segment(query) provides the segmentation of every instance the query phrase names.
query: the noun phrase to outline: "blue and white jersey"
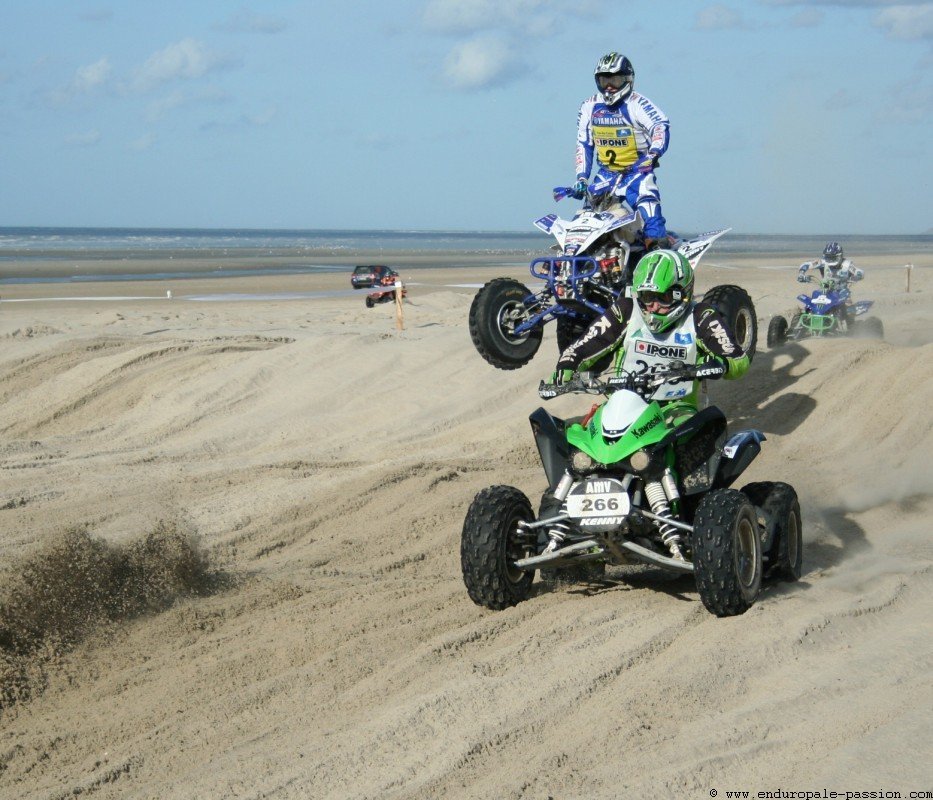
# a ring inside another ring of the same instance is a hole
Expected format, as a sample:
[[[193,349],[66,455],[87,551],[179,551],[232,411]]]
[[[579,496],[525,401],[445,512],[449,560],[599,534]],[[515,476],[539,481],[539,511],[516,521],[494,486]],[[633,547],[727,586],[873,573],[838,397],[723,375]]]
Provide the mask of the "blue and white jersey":
[[[633,90],[623,101],[613,106],[607,106],[599,93],[584,101],[579,110],[577,143],[575,159],[576,176],[588,178],[593,166],[594,155],[599,166],[613,172],[624,172],[650,149],[659,156],[666,152],[669,142],[669,118],[646,97]]]

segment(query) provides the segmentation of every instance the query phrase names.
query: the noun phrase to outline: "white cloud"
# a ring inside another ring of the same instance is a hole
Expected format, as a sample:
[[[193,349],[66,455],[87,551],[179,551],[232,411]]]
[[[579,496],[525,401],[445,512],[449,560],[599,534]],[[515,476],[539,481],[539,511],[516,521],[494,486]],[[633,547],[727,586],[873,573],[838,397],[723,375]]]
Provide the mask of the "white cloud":
[[[208,50],[202,43],[190,38],[186,38],[170,45],[150,56],[147,60],[136,72],[134,84],[137,89],[149,89],[168,82],[201,78],[209,73],[229,67],[236,63],[234,59]]]
[[[695,23],[695,28],[699,30],[715,30],[746,29],[750,27],[740,12],[724,4],[715,4],[697,12]]]
[[[144,151],[149,149],[156,143],[157,139],[156,135],[153,133],[148,133],[129,143],[129,149],[136,151]]]
[[[780,6],[829,6],[859,8],[867,8],[902,5],[926,5],[931,0],[765,0],[766,4]]]
[[[885,30],[889,38],[904,40],[921,40],[933,38],[933,4],[927,3],[923,5],[897,5],[879,12],[873,22],[874,26]]]
[[[230,16],[226,21],[216,26],[221,31],[236,33],[248,33],[275,34],[284,31],[287,27],[287,22],[281,18],[255,14],[245,10],[242,10]]]
[[[486,30],[512,30],[535,36],[546,36],[558,27],[560,17],[566,15],[575,17],[592,15],[593,9],[583,2],[572,4],[558,0],[428,0],[425,6],[423,18],[426,29],[447,34],[470,33]]]
[[[148,104],[146,111],[147,118],[151,123],[175,110],[194,106],[201,107],[210,105],[215,106],[230,101],[230,95],[221,89],[206,87],[195,91],[186,91],[177,89],[155,99]]]
[[[80,133],[72,134],[66,137],[66,143],[73,146],[88,147],[93,146],[99,143],[102,137],[99,130],[93,130]]]
[[[511,78],[507,70],[512,64],[510,49],[502,38],[492,35],[485,35],[462,42],[454,47],[445,59],[444,74],[447,81],[454,89],[475,89],[502,84]]]
[[[824,16],[823,12],[812,8],[808,8],[798,12],[791,18],[790,23],[791,27],[796,28],[803,28],[816,27],[822,23]]]
[[[926,127],[933,112],[933,84],[921,80],[906,81],[896,86],[890,91],[888,108],[893,120],[909,124],[917,124]]]
[[[76,91],[82,92],[86,92],[104,84],[109,77],[112,70],[109,60],[105,57],[92,64],[77,69],[72,85]]]
[[[96,62],[78,68],[73,77],[66,85],[51,90],[45,95],[46,99],[54,105],[62,105],[73,101],[80,96],[89,94],[95,90],[105,85],[111,74],[112,70],[109,60],[103,57]]]

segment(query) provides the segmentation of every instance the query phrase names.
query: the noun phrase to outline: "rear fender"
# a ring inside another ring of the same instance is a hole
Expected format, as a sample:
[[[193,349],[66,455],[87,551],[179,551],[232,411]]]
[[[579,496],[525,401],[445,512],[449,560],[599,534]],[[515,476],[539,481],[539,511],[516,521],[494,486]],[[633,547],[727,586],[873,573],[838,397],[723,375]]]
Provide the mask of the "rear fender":
[[[853,316],[861,315],[867,312],[873,305],[875,301],[869,300],[864,300],[855,302],[850,310]]]
[[[767,438],[761,431],[750,429],[737,432],[730,437],[723,446],[714,482],[714,488],[725,488],[731,485],[735,480],[759,454],[761,449],[760,443]]]
[[[530,415],[529,419],[542,464],[549,483],[549,487],[552,491],[570,466],[570,447],[566,438],[566,421],[549,414],[544,408],[540,407]]]
[[[689,240],[685,240],[677,244],[677,251],[686,257],[690,264],[695,269],[703,255],[716,240],[727,232],[732,228],[727,228],[701,234],[699,236]]]

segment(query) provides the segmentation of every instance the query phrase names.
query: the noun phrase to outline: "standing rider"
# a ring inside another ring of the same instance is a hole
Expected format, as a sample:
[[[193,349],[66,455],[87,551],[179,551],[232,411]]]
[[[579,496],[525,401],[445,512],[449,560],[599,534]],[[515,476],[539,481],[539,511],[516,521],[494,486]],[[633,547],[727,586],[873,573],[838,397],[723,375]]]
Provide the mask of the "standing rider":
[[[805,262],[799,268],[797,278],[798,282],[807,282],[807,272],[811,269],[818,270],[823,279],[829,278],[835,280],[838,288],[846,288],[850,282],[860,281],[864,276],[863,271],[855,267],[852,261],[844,257],[843,247],[836,241],[827,244],[824,248],[822,258],[818,261]]]
[[[625,197],[631,207],[641,215],[643,221],[646,250],[670,246],[660,202],[660,195],[654,171],[669,145],[669,119],[650,99],[633,90],[634,69],[628,58],[615,51],[599,59],[595,69],[595,77],[598,93],[583,102],[579,110],[576,155],[576,179],[573,196],[580,199],[584,196],[595,157],[598,167],[596,177],[607,179],[622,178],[615,194]]]
[[[694,272],[686,257],[675,251],[663,249],[646,254],[638,263],[633,276],[633,297],[620,296],[601,317],[594,322],[583,336],[561,353],[550,383],[560,385],[570,380],[577,370],[586,370],[610,353],[615,352],[615,371],[638,374],[661,371],[677,362],[694,365],[692,385],[676,381],[665,382],[656,389],[651,399],[659,400],[668,424],[677,425],[697,412],[698,404],[699,380],[710,378],[738,379],[747,371],[750,359],[737,342],[721,313],[710,302],[693,302]],[[545,384],[539,391],[544,400],[554,395]]]

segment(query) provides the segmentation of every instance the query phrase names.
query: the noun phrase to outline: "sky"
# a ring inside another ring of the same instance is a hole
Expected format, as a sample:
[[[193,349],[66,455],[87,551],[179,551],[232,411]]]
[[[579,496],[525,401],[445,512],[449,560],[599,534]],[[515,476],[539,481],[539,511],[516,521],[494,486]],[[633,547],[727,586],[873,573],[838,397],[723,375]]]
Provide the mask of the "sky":
[[[550,213],[571,216],[575,201],[554,202],[550,190],[573,181],[577,110],[594,91],[593,69],[600,55],[614,50],[626,54],[636,67],[635,87],[671,118],[671,145],[657,172],[669,228],[694,232],[729,226],[739,233],[820,234],[916,234],[933,229],[931,197],[933,106],[933,1],[835,0],[644,0],[303,0],[299,2],[0,0],[0,226],[47,226],[531,231],[534,218]]]

